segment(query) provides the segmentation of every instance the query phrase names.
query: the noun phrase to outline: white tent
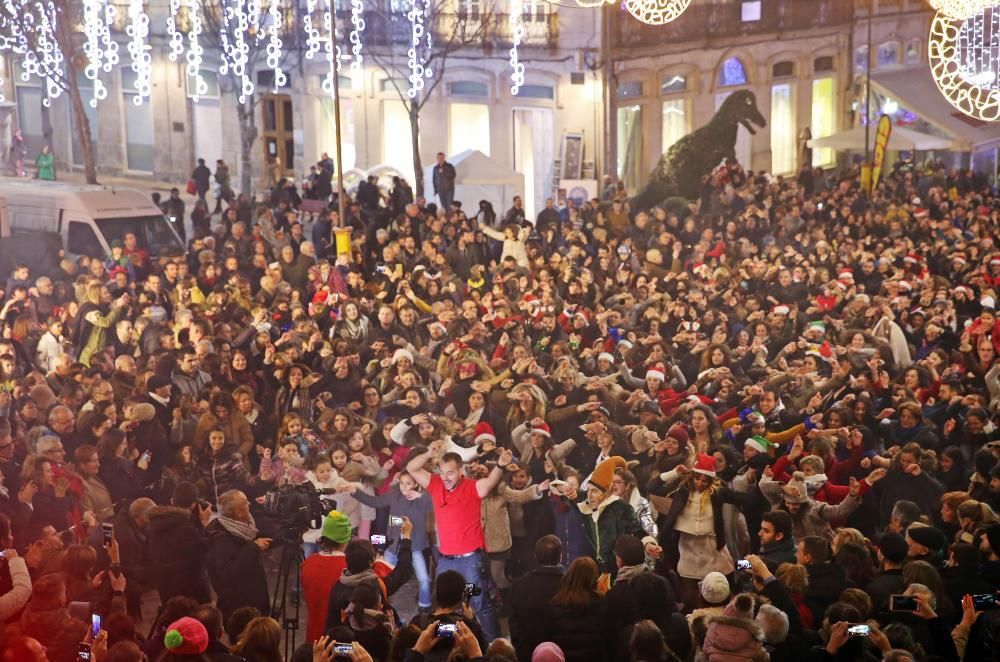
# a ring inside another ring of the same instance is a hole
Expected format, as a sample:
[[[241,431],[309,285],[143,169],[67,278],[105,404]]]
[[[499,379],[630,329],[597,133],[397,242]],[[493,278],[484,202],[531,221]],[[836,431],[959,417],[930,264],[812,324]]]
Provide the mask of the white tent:
[[[955,148],[952,140],[923,133],[903,127],[893,126],[887,148],[894,151],[907,150],[927,151],[932,150],[951,150]],[[809,147],[820,148],[830,148],[842,151],[865,151],[865,127],[860,126],[855,127],[829,136],[812,139],[809,143]],[[876,126],[872,125],[869,135],[869,145],[873,146],[876,132]]]
[[[478,150],[467,150],[446,159],[456,168],[456,187],[454,200],[462,202],[465,213],[470,217],[476,214],[480,200],[486,200],[492,203],[497,216],[500,217],[512,206],[513,196],[523,195],[525,183],[523,175],[501,165]],[[433,184],[433,169],[437,163],[433,163],[425,168],[424,179],[425,190],[428,201],[433,201],[440,206],[440,202],[434,193]]]

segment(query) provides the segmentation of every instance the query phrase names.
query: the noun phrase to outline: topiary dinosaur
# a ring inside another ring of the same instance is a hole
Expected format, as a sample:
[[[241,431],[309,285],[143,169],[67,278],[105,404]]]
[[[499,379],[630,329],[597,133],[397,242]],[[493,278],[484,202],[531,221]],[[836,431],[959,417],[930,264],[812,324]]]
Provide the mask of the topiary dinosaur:
[[[741,124],[752,134],[756,133],[754,125],[762,128],[768,124],[758,109],[754,92],[747,90],[740,90],[729,95],[711,120],[704,126],[681,138],[662,155],[657,165],[651,173],[647,184],[631,202],[632,209],[647,209],[672,197],[694,199],[699,198],[702,178],[726,159],[735,159],[735,149],[738,128]]]

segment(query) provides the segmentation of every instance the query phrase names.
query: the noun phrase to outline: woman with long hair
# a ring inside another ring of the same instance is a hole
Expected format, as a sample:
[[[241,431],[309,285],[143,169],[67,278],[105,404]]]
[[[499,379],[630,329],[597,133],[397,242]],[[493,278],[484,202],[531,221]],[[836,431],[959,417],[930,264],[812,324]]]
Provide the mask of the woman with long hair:
[[[247,624],[235,645],[231,649],[231,654],[244,658],[248,662],[283,662],[283,657],[281,651],[282,629],[276,620],[268,617],[261,616],[253,619]]]
[[[600,662],[609,659],[608,648],[609,635],[604,597],[598,590],[599,568],[593,559],[581,556],[572,562],[562,579],[558,590],[551,600],[543,640],[555,643],[564,651],[567,662]]]

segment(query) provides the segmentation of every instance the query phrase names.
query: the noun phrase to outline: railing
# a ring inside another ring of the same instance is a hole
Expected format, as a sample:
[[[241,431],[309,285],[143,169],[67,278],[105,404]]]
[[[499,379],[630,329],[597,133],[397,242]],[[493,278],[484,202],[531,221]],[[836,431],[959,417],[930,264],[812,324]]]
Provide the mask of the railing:
[[[770,1],[762,3],[760,20],[744,22],[742,18],[742,2],[735,1],[724,4],[705,4],[693,3],[681,17],[669,24],[660,26],[648,25],[637,20],[625,11],[616,11],[613,27],[614,47],[619,48],[632,48],[646,46],[660,46],[666,43],[714,40],[723,40],[729,38],[809,29],[851,23],[855,14],[851,0],[785,0],[781,2]]]

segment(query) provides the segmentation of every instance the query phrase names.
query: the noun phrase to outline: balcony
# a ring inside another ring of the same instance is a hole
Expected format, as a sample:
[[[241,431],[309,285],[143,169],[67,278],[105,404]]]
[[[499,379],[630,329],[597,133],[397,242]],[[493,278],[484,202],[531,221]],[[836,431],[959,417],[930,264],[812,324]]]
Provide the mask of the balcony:
[[[813,29],[851,23],[853,19],[854,9],[849,0],[790,0],[762,3],[761,20],[744,22],[742,18],[742,3],[737,0],[726,4],[705,4],[693,3],[681,17],[669,24],[657,26],[645,24],[635,19],[625,11],[615,11],[612,23],[612,37],[615,48],[655,47],[673,43],[719,41],[741,37]]]

